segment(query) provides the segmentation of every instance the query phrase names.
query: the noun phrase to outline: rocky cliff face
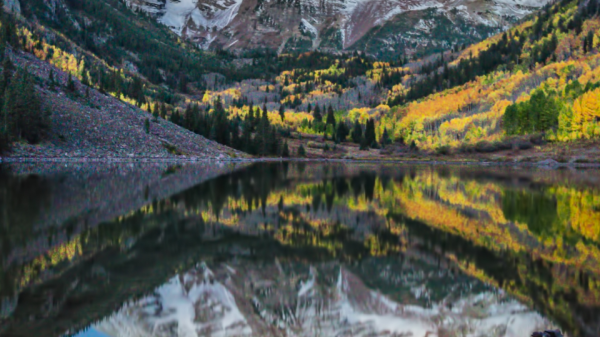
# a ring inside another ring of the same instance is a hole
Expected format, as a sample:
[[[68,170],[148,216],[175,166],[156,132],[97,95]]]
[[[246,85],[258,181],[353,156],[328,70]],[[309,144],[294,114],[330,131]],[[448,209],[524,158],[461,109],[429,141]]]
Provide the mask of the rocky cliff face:
[[[319,49],[333,51],[359,49],[379,56],[392,55],[406,51],[410,52],[426,46],[441,49],[482,39],[507,27],[516,20],[541,7],[550,1],[514,0],[487,1],[483,0],[241,0],[127,0],[132,7],[141,9],[154,15],[160,21],[182,36],[195,41],[204,48],[220,48],[236,50],[244,50],[256,48],[269,48],[284,52],[290,50],[308,50]]]

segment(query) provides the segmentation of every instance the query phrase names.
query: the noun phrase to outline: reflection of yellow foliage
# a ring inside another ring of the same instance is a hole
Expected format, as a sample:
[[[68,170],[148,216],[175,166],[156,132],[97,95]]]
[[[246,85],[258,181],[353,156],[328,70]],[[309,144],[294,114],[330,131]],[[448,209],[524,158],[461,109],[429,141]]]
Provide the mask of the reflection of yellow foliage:
[[[19,282],[19,287],[24,287],[35,281],[40,274],[52,267],[56,266],[60,263],[66,261],[70,261],[77,257],[82,255],[81,238],[78,236],[66,243],[51,249],[45,254],[36,258],[30,263],[24,266],[22,275]]]

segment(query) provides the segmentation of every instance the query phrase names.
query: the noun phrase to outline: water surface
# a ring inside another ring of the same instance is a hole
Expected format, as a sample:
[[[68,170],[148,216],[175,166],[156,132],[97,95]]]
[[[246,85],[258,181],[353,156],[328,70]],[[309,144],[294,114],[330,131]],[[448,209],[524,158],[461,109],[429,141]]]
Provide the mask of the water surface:
[[[116,165],[109,167],[3,167],[0,174],[0,261],[0,336],[361,336],[529,336],[532,331],[558,327],[572,336],[600,336],[600,172],[461,167],[361,164],[277,163],[250,165]]]

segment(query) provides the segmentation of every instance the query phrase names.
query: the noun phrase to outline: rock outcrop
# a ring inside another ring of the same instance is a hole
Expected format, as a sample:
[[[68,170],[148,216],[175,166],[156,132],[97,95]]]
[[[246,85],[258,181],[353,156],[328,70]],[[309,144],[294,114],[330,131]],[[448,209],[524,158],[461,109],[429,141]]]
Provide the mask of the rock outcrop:
[[[268,48],[282,52],[289,50],[306,50],[319,49],[333,51],[356,49],[383,56],[417,49],[424,46],[449,48],[455,45],[482,39],[510,26],[510,24],[544,5],[550,1],[510,0],[499,1],[465,0],[452,1],[438,0],[309,0],[290,1],[244,0],[127,0],[130,6],[147,11],[178,34],[194,41],[204,48],[221,48],[233,50],[244,50],[258,48]]]

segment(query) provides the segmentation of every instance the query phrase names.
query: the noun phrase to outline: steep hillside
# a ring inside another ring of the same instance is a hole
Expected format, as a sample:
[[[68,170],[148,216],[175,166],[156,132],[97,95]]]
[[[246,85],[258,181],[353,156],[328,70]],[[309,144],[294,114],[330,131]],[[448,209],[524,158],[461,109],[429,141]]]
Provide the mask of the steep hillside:
[[[68,76],[50,65],[26,53],[17,52],[9,56],[17,68],[22,68],[34,75],[37,83],[36,90],[42,102],[42,109],[49,113],[50,123],[47,135],[39,144],[16,143],[7,156],[14,158],[50,158],[54,159],[67,158],[92,159],[172,159],[183,158],[200,160],[209,159],[227,159],[245,156],[241,153],[204,138],[167,121],[155,118],[147,112],[90,88],[74,80],[75,89],[71,91],[67,88]]]
[[[133,72],[121,73],[94,54],[80,47],[65,37],[45,27],[23,20],[15,9],[18,2],[12,2],[13,15],[2,14],[1,23],[3,36],[0,40],[3,61],[1,86],[4,118],[0,132],[0,147],[11,147],[7,157],[26,158],[133,159],[172,159],[176,158],[199,159],[223,159],[243,157],[241,153],[204,138],[140,109],[144,100],[144,83]],[[115,92],[110,94],[105,93],[111,87]],[[124,84],[127,96],[122,94]],[[153,91],[157,95],[159,90],[155,87]],[[31,10],[27,5],[23,10]],[[97,74],[99,82],[94,82]]]
[[[481,74],[464,85],[435,93],[421,100],[398,106],[392,113],[398,122],[394,129],[407,143],[414,142],[419,148],[434,149],[445,145],[454,148],[483,141],[500,142],[508,137],[537,134],[547,141],[556,142],[597,139],[600,135],[598,121],[600,113],[596,105],[600,82],[600,56],[598,52],[598,29],[600,25],[597,0],[579,1],[565,0],[546,8],[533,18],[503,34],[467,48],[454,62],[425,79],[411,89],[413,95],[416,89],[426,92],[436,92],[440,82],[458,76],[463,76],[475,71]],[[480,144],[484,151],[487,145]],[[487,68],[492,71],[481,72]]]
[[[305,51],[318,49],[330,51],[361,50],[380,57],[392,57],[404,52],[449,48],[455,45],[474,42],[506,28],[512,23],[548,2],[544,1],[509,0],[494,2],[483,1],[403,0],[358,0],[346,1],[334,0],[316,1],[312,0],[290,1],[239,0],[223,1],[203,0],[199,1],[145,0],[125,0],[132,6],[150,13],[178,34],[197,43],[204,48],[221,48],[235,50],[248,50],[260,48],[269,48],[280,52],[293,51]]]

